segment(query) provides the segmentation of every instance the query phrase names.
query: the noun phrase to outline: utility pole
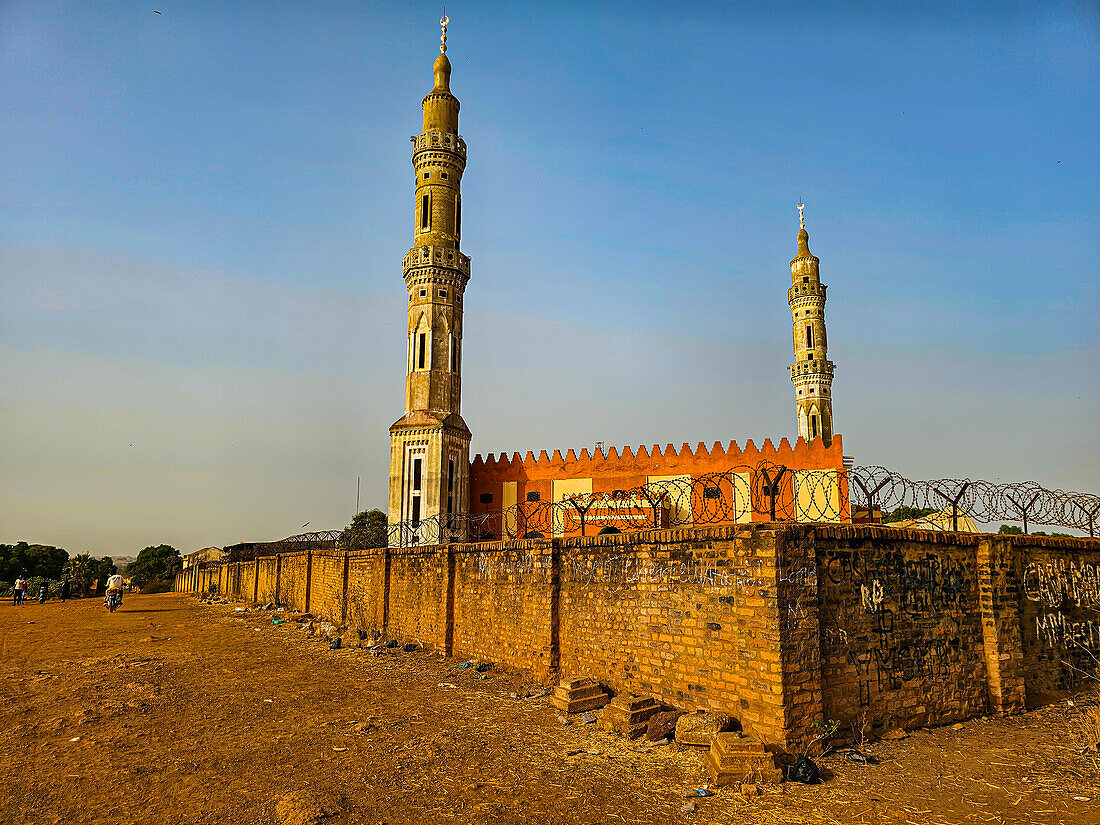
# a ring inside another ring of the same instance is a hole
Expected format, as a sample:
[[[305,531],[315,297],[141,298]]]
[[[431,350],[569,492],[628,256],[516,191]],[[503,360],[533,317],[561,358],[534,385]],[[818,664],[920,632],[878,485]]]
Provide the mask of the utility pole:
[[[360,493],[360,478],[361,477],[357,476],[356,495],[356,500],[355,513],[352,515],[358,515],[359,511]]]

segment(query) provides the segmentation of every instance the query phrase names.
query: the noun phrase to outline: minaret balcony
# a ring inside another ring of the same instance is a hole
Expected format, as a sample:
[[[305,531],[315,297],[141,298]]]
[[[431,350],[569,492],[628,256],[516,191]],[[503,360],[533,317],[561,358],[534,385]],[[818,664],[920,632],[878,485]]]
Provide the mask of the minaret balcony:
[[[465,160],[467,153],[467,148],[464,140],[460,136],[447,132],[433,130],[412,137],[413,147],[413,156],[420,152],[436,150],[449,151],[458,154]]]
[[[798,283],[791,286],[788,291],[788,303],[793,302],[800,298],[809,297],[818,297],[825,299],[827,290],[827,286],[817,281],[809,281],[811,282]]]
[[[436,246],[425,246],[411,248],[404,258],[403,271],[407,273],[413,269],[429,267],[443,267],[456,270],[468,278],[470,274],[470,258],[455,249]]]
[[[790,365],[790,371],[792,379],[801,378],[812,376],[826,376],[831,380],[834,372],[835,366],[834,362],[822,359],[810,359]]]

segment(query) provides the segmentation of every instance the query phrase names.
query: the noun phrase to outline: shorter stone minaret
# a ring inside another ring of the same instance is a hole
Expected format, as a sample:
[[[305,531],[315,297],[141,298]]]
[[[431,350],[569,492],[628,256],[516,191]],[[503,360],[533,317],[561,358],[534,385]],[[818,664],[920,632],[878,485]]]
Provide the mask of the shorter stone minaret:
[[[826,286],[820,282],[819,259],[809,251],[803,213],[804,203],[797,204],[799,215],[798,252],[791,262],[792,284],[788,292],[788,300],[792,313],[795,363],[790,366],[791,378],[795,388],[798,425],[798,434],[808,442],[820,437],[826,447],[831,444],[833,428],[831,389],[835,364],[827,359],[827,339],[825,319]]]

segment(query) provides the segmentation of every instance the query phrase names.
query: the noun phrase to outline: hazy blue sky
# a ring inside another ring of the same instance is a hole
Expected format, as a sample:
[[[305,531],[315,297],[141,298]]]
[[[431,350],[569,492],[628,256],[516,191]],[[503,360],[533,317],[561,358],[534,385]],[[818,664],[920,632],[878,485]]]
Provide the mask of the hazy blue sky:
[[[973,476],[1100,491],[1100,284],[1099,17],[1095,3],[451,3],[450,56],[470,159],[464,183],[464,250],[474,259],[467,304],[463,410],[478,452],[778,438],[795,432],[787,290],[800,196],[826,284],[836,428],[857,462],[888,465],[912,477]],[[400,263],[413,234],[410,147],[438,47],[437,3],[270,2],[66,2],[2,0],[0,21],[0,541],[32,540],[100,554],[133,555],[144,545],[168,542],[183,550],[344,526],[354,512],[356,475],[362,475],[362,504],[385,507],[389,425],[403,413],[405,302]]]

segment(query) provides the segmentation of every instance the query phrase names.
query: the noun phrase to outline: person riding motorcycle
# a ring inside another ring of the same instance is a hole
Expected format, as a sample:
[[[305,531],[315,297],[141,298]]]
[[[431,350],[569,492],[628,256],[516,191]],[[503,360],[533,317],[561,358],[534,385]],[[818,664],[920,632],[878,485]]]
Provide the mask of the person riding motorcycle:
[[[122,604],[123,577],[116,573],[108,578],[105,600],[106,605],[112,613]]]

